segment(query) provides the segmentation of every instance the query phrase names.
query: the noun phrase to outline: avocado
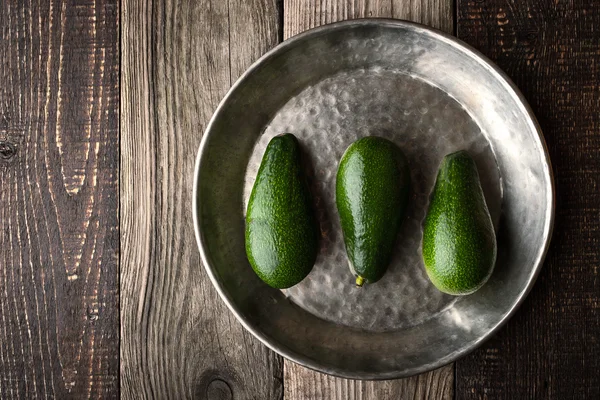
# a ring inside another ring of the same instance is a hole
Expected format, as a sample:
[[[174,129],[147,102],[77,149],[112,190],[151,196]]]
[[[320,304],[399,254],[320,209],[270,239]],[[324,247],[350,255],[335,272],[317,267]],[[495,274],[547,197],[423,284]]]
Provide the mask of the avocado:
[[[385,273],[391,258],[393,249],[408,203],[410,183],[410,173],[407,160],[402,151],[392,142],[383,138],[371,136],[362,138],[350,145],[342,157],[338,169],[336,181],[336,202],[351,270],[356,277],[356,286],[362,286],[365,281],[372,283],[378,281]]]
[[[482,287],[492,274],[496,259],[497,246],[494,228],[485,200],[475,162],[465,150],[447,155],[442,161],[431,197],[429,207],[424,224],[423,241],[423,258],[427,273],[433,284],[442,292],[454,295],[468,295]]]
[[[285,134],[272,138],[266,149],[250,197],[246,217],[245,244],[248,259],[255,273],[267,284],[278,289],[288,288],[298,283],[308,275],[314,264],[317,256],[320,231],[313,207],[308,185],[301,163],[301,150],[296,137],[291,134]]]

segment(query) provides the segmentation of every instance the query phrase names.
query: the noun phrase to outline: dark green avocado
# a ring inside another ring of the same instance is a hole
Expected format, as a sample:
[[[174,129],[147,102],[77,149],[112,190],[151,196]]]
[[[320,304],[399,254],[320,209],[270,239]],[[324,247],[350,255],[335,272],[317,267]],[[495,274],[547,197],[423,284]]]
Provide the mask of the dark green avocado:
[[[363,138],[355,142],[346,150],[339,164],[336,183],[336,201],[351,269],[356,277],[356,286],[362,286],[365,281],[372,283],[380,280],[388,268],[399,229],[404,217],[409,196],[410,180],[410,172],[406,158],[400,149],[393,143],[383,138],[371,136]]]
[[[273,138],[268,145],[262,160],[249,201],[246,218],[245,242],[248,259],[255,273],[267,284],[278,289],[288,288],[298,283],[308,275],[316,261],[320,233],[315,215],[309,190],[301,163],[301,151],[297,139],[290,133]]]
[[[423,244],[423,257],[427,273],[432,282],[440,291],[454,295],[466,295],[474,292],[484,285],[492,273],[496,259],[497,246],[494,228],[485,200],[475,162],[464,150],[447,155],[442,161],[431,198],[428,212],[424,223]]]

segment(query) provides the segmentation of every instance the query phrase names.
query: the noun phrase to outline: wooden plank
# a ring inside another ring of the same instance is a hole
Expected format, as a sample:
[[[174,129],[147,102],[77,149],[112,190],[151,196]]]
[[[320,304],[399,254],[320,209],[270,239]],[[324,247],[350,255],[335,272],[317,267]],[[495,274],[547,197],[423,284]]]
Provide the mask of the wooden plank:
[[[122,0],[122,155],[121,159],[122,301],[121,381],[123,398],[280,399],[282,395],[282,361],[246,332],[218,296],[201,265],[193,230],[191,213],[194,160],[204,128],[217,105],[235,79],[252,61],[278,42],[279,18],[275,0],[178,0]]]
[[[0,399],[58,398],[118,398],[118,329],[119,319],[118,268],[119,234],[118,228],[119,94],[119,50],[118,45],[119,13],[117,0],[98,0],[79,4],[56,0],[0,1]]]
[[[405,19],[425,24],[450,33],[454,31],[454,11],[453,0],[308,0],[284,0],[284,38],[288,38],[311,28],[325,24],[350,19],[372,17],[379,17]]]
[[[402,399],[453,399],[454,370],[452,365],[413,377],[404,379],[384,381],[366,381],[342,379],[319,373],[305,368],[286,360],[284,364],[284,399],[289,400],[301,399],[322,400],[347,400],[358,399],[363,400]]]
[[[370,17],[392,17],[392,0],[376,0],[372,1],[366,0],[284,0],[283,11],[284,9],[284,40],[308,29],[333,22],[351,19]]]
[[[357,399],[427,399],[431,398],[442,399],[451,399],[453,395],[454,374],[452,364],[426,374],[402,380],[373,382],[369,381],[355,381],[331,377],[299,366],[286,360],[285,365],[284,381],[285,399]],[[284,39],[310,28],[337,21],[365,17],[394,17],[432,24],[436,28],[451,32],[453,28],[452,0],[415,0],[411,1],[389,0],[284,0]]]
[[[531,0],[516,2],[501,0],[478,2],[458,0],[458,35],[493,59],[510,75],[526,96],[540,121],[549,149],[554,168],[557,196],[556,222],[551,248],[544,267],[533,290],[517,314],[497,336],[473,354],[457,363],[457,399],[600,399],[600,250],[600,223],[598,217],[600,209],[600,95],[600,1],[577,2],[542,0]]]
[[[448,33],[454,33],[454,0],[392,0],[392,13],[394,18],[399,18],[421,23],[430,26],[434,27]]]

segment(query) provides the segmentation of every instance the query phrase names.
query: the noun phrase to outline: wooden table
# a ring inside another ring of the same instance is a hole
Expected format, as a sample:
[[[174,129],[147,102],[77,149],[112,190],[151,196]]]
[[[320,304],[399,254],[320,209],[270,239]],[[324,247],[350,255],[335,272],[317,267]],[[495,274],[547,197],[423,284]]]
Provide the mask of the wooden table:
[[[323,399],[600,399],[600,1],[554,0],[67,0],[2,0],[0,10],[0,399],[76,398]],[[319,374],[283,360],[245,332],[217,295],[201,266],[194,236],[190,209],[194,159],[205,125],[231,84],[254,60],[281,41],[308,28],[335,21],[362,17],[404,18],[429,24],[459,37],[495,60],[521,88],[542,124],[554,166],[558,200],[554,238],[543,271],[521,310],[497,335],[472,354],[449,366],[408,379],[382,382],[349,381]]]

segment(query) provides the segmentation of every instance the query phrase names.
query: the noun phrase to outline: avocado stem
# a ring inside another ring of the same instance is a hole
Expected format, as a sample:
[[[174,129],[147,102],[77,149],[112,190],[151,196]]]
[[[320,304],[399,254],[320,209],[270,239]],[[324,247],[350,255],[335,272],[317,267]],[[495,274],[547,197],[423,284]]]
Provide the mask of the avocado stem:
[[[362,287],[364,283],[364,278],[360,276],[357,276],[356,279],[356,286],[358,287]]]

